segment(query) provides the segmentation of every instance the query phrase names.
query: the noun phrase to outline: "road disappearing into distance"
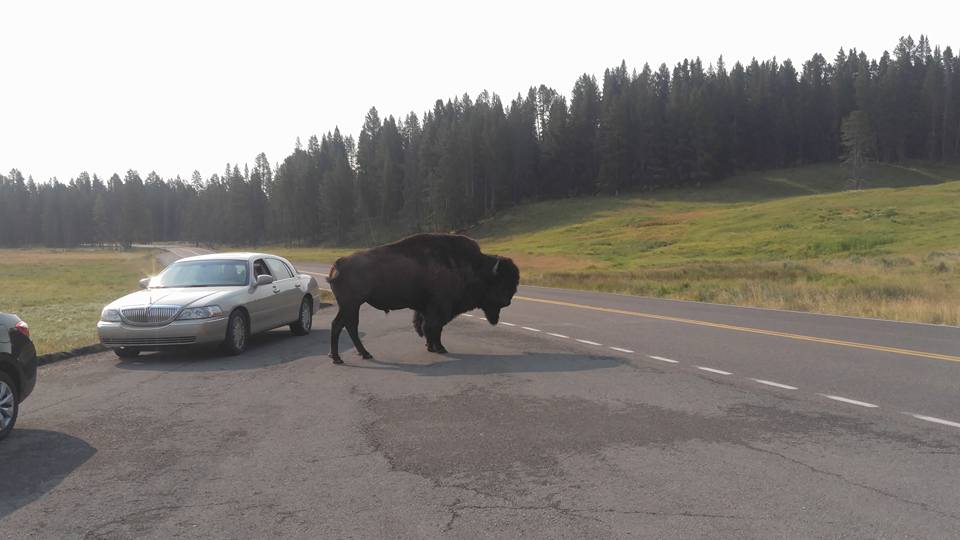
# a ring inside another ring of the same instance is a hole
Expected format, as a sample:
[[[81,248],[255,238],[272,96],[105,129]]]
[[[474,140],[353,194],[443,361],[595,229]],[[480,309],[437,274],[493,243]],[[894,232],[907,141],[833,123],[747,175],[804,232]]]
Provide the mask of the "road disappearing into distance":
[[[202,351],[150,354],[125,362],[106,352],[42,367],[37,390],[25,406],[16,432],[0,446],[0,529],[5,537],[171,538],[175,536],[246,537],[543,538],[954,537],[960,523],[960,328],[522,286],[495,328],[476,311],[450,322],[443,333],[449,355],[428,354],[411,327],[411,313],[362,309],[360,331],[375,360],[359,359],[346,335],[341,338],[344,366],[333,366],[327,356],[332,308],[319,311],[311,335],[297,339],[285,329],[254,338],[246,355],[226,358]],[[171,246],[166,261],[208,250]],[[302,264],[325,287],[326,265]]]

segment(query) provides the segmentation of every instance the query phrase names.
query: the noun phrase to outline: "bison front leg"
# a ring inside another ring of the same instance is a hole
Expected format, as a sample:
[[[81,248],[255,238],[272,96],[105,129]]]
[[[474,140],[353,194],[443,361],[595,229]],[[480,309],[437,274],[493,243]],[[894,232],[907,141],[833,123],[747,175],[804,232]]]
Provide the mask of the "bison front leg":
[[[424,326],[424,331],[426,335],[427,345],[427,351],[442,354],[448,353],[441,341],[442,330],[445,323],[443,317],[434,312],[428,314],[425,319]]]

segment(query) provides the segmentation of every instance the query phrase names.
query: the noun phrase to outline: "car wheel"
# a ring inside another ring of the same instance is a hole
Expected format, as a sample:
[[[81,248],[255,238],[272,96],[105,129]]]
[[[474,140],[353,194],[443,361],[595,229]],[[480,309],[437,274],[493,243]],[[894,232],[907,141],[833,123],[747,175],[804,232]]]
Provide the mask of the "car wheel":
[[[238,355],[244,352],[247,346],[249,335],[249,330],[246,318],[241,311],[234,311],[229,317],[225,339],[222,346],[223,351],[229,355]]]
[[[136,348],[126,347],[122,347],[120,348],[114,349],[115,354],[120,358],[126,359],[138,357],[140,353],[140,350]]]
[[[0,439],[5,438],[13,429],[17,419],[19,410],[19,397],[17,393],[16,387],[11,379],[6,373],[0,372]]]
[[[290,330],[294,335],[301,336],[309,334],[312,328],[312,323],[313,309],[312,302],[308,297],[304,297],[301,303],[298,320],[290,325]]]

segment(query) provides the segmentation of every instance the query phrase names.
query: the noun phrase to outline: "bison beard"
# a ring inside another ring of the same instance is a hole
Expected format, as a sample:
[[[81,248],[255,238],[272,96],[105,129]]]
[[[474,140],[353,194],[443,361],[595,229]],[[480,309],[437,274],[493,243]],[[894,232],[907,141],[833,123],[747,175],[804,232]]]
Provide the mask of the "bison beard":
[[[336,364],[342,363],[338,349],[340,331],[346,328],[359,354],[366,359],[373,358],[359,339],[358,327],[360,306],[365,303],[384,311],[408,308],[414,310],[413,325],[418,335],[426,338],[427,351],[439,353],[447,352],[441,341],[443,326],[461,313],[480,307],[491,324],[498,324],[500,309],[509,305],[519,283],[519,270],[511,259],[483,254],[476,242],[464,236],[441,234],[418,234],[396,242],[354,254],[336,261],[327,279],[340,308],[332,323],[330,356]]]

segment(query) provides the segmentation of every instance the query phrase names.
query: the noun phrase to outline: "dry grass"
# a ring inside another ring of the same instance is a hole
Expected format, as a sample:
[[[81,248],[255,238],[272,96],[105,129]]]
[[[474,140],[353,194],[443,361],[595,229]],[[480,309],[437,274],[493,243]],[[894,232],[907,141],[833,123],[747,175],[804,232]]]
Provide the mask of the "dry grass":
[[[122,251],[86,249],[70,250],[51,250],[45,249],[11,250],[0,250],[0,272],[5,277],[0,296],[0,311],[14,312],[30,324],[32,336],[40,355],[97,343],[96,324],[103,306],[121,295],[137,290],[139,278],[152,274],[160,269],[153,252],[144,250]]]
[[[960,171],[955,167],[918,165],[911,167],[878,166],[873,170],[872,189],[854,192],[838,192],[840,166],[821,165],[738,176],[699,190],[668,190],[647,195],[551,201],[517,208],[504,213],[474,231],[486,250],[509,255],[520,261],[523,283],[732,304],[955,325],[960,325],[960,186]]]
[[[523,205],[503,212],[470,231],[487,252],[511,256],[520,265],[523,283],[753,306],[943,324],[960,325],[960,181],[960,168],[955,164],[920,163],[903,165],[874,165],[868,170],[867,190],[842,192],[848,172],[840,165],[826,164],[743,174],[700,188],[671,189],[637,196],[576,198]],[[270,247],[273,251],[300,262],[329,262],[356,249]]]
[[[535,267],[526,269],[523,281],[527,284],[582,289],[718,303],[940,324],[960,325],[960,254],[934,254],[928,257],[860,258],[813,260],[794,262],[729,263],[697,264],[622,272],[597,270],[569,272],[543,271]]]

